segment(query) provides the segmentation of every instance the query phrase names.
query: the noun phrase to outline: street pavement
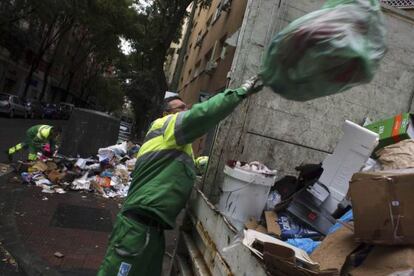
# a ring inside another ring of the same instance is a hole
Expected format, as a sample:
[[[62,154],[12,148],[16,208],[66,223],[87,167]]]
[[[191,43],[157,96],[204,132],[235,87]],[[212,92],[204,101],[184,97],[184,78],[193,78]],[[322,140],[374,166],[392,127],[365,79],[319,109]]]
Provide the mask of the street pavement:
[[[13,173],[0,176],[0,240],[3,246],[17,262],[16,266],[10,266],[9,262],[4,269],[8,269],[6,274],[1,273],[3,268],[0,264],[0,275],[95,275],[105,253],[108,238],[113,224],[122,202],[118,200],[101,198],[91,193],[79,192],[69,192],[65,194],[50,194],[42,193],[40,188],[20,183],[19,178]],[[170,259],[167,255],[172,253],[174,248],[177,230],[166,231],[167,249],[164,265],[164,271],[169,265]]]

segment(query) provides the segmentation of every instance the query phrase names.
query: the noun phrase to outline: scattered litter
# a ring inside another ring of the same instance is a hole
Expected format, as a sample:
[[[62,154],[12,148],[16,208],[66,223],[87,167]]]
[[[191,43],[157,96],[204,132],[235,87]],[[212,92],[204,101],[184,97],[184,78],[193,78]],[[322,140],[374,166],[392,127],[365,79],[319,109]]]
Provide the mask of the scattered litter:
[[[45,201],[49,199],[47,197],[43,197],[42,200],[43,201]]]
[[[228,161],[231,163],[227,165],[231,166],[229,167],[234,167],[250,172],[252,172],[267,175],[275,175],[277,174],[277,170],[270,170],[268,167],[261,163],[257,161],[254,161],[249,163],[238,161]]]
[[[59,258],[63,258],[64,256],[65,255],[59,252],[55,252],[54,255],[55,257]]]
[[[7,173],[11,171],[12,171],[12,169],[10,165],[2,163],[0,163],[0,175],[2,175]]]
[[[79,168],[81,169],[85,169],[86,165],[86,159],[79,158],[74,165],[74,166]]]
[[[309,238],[294,238],[292,239],[288,239],[286,242],[305,251],[306,253],[310,254],[319,246],[321,242],[319,241],[315,241]]]
[[[52,185],[52,181],[51,183],[48,179],[44,178],[42,178],[35,181],[36,186],[51,185]]]
[[[65,194],[66,192],[64,189],[60,188],[55,188],[55,192],[61,194]]]
[[[281,195],[276,191],[271,191],[269,194],[266,204],[266,210],[272,210],[276,207],[275,206],[282,202],[281,197]]]
[[[42,189],[42,192],[45,193],[51,193],[49,194],[55,193],[55,191],[51,189],[47,188]]]
[[[90,180],[88,180],[88,173],[85,173],[82,177],[77,179],[72,183],[71,188],[74,190],[89,190],[90,186]]]
[[[127,167],[128,171],[132,171],[134,170],[137,159],[136,158],[132,158],[134,159],[127,160],[125,163]]]

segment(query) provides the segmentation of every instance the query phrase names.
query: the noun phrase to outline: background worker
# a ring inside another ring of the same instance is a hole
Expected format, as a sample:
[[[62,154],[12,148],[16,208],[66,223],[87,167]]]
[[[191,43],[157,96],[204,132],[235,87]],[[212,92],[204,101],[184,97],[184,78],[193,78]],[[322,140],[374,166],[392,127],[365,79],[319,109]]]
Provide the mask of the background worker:
[[[248,96],[260,90],[261,86],[257,84],[257,78],[253,78],[237,89],[229,89],[216,95],[203,103],[195,104],[189,111],[183,101],[178,97],[169,98],[165,101],[164,110],[164,117],[158,119],[153,122],[138,153],[136,165],[132,177],[132,183],[122,209],[118,216],[111,235],[106,255],[97,275],[104,276],[119,275],[123,276],[132,275],[136,276],[161,275],[162,264],[165,248],[164,229],[174,229],[176,217],[184,207],[190,195],[195,179],[195,163],[192,148],[192,141],[203,135],[225,118]]]
[[[37,153],[43,150],[43,148],[46,144],[50,144],[49,145],[50,154],[54,152],[56,148],[56,145],[61,133],[61,128],[48,125],[36,125],[29,128],[26,132],[26,137],[24,141],[8,149],[7,153],[10,161],[12,161],[12,158],[15,153],[23,149],[28,149],[28,160],[33,161],[37,159]]]

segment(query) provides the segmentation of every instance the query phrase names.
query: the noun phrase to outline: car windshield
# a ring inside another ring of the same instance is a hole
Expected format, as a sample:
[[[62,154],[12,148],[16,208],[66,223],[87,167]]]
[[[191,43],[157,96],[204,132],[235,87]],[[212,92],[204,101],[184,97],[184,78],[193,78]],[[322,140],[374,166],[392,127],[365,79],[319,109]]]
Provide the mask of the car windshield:
[[[9,99],[9,95],[4,94],[0,94],[0,101],[8,101]]]

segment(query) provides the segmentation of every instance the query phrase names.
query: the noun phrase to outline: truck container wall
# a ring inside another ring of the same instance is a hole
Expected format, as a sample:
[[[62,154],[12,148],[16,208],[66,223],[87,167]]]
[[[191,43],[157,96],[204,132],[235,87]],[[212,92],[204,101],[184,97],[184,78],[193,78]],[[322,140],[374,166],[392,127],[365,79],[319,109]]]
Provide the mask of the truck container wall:
[[[278,175],[295,174],[294,168],[302,163],[317,163],[323,160],[326,155],[332,152],[341,134],[341,126],[346,119],[361,124],[367,116],[372,120],[382,119],[403,112],[411,111],[413,107],[414,77],[414,18],[407,12],[382,5],[386,24],[388,51],[372,83],[359,86],[343,93],[306,102],[297,102],[284,99],[268,89],[249,98],[229,117],[218,126],[210,157],[210,162],[202,190],[213,203],[217,202],[223,177],[223,168],[226,160],[235,159],[246,161],[258,160],[264,162],[268,167],[280,170]],[[291,21],[322,6],[325,1],[319,0],[261,0],[248,2],[243,23],[241,27],[231,73],[230,87],[237,87],[245,80],[257,73],[266,47],[277,32],[281,30]]]

